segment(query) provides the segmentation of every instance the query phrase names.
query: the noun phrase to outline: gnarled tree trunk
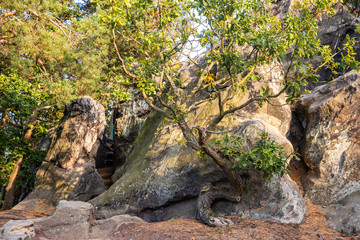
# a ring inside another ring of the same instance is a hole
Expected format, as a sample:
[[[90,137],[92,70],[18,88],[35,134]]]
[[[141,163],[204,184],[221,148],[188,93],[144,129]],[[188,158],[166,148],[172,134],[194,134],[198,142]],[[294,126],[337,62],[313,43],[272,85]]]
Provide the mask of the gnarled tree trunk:
[[[226,227],[232,224],[231,220],[224,217],[215,213],[211,208],[213,201],[220,198],[225,199],[236,202],[241,202],[241,195],[243,191],[243,186],[242,181],[240,177],[232,167],[233,163],[230,161],[220,156],[210,145],[207,141],[208,141],[206,128],[198,126],[193,126],[198,132],[198,139],[193,135],[190,129],[187,125],[183,119],[179,124],[187,140],[196,141],[196,144],[192,144],[192,148],[200,149],[202,150],[215,161],[218,166],[225,172],[229,181],[229,184],[222,186],[212,186],[212,184],[208,183],[203,186],[200,191],[197,205],[200,218],[203,222],[210,226]]]

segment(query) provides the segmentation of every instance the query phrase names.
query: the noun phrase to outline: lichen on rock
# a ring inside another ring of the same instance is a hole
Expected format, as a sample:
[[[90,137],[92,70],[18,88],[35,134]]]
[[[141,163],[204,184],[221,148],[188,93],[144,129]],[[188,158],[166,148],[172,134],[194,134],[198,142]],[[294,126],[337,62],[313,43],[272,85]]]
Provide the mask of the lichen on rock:
[[[61,200],[79,200],[86,201],[99,194],[105,191],[105,187],[100,176],[97,172],[95,166],[95,158],[106,122],[103,106],[90,97],[85,96],[74,100],[66,106],[64,115],[51,138],[51,144],[48,152],[36,175],[35,185],[34,189],[24,200],[14,207],[14,209],[21,210],[33,210],[39,207],[35,202],[42,201],[46,203],[50,206],[54,206]]]

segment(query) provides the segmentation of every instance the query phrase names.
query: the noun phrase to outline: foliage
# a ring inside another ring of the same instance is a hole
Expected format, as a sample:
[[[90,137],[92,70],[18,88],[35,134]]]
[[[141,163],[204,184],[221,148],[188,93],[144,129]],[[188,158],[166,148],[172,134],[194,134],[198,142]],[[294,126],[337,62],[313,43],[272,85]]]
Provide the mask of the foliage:
[[[22,170],[19,174],[19,179],[17,182],[17,186],[21,189],[22,187],[22,194],[26,194],[30,192],[33,189],[35,181],[35,175],[37,171],[44,159],[47,153],[47,151],[41,151],[29,149],[26,153],[24,161],[22,164]]]
[[[329,46],[322,45],[317,37],[318,23],[322,16],[334,14],[333,6],[337,0],[311,0],[295,1],[291,10],[282,16],[274,16],[273,5],[275,1],[265,0],[191,0],[161,1],[145,0],[123,1],[96,0],[100,19],[105,26],[112,29],[114,47],[117,53],[118,68],[114,68],[114,72],[124,82],[136,85],[150,106],[155,110],[164,114],[166,118],[174,121],[182,130],[187,141],[197,152],[198,156],[209,155],[226,171],[227,166],[206,143],[224,117],[244,108],[254,102],[261,106],[273,99],[284,95],[288,104],[298,101],[309,83],[317,83],[319,70],[328,68],[334,71],[345,72],[352,68],[359,70],[352,47],[356,41],[349,38],[347,44],[337,52],[332,52]],[[282,149],[263,135],[254,149],[239,153],[240,160],[236,165],[242,167],[252,160],[257,169],[261,169],[268,178],[274,173],[286,173]],[[192,121],[186,119],[187,112],[193,107],[188,105],[190,99],[196,99],[200,92],[209,91],[208,99],[197,99],[197,101],[218,101],[218,113],[214,116],[210,117],[203,127],[196,127],[200,137],[196,137],[187,124]],[[186,60],[198,67],[198,80],[190,94],[184,87],[179,79],[178,73]],[[279,81],[280,89],[272,89],[258,71],[263,66],[282,69]],[[237,105],[230,101],[247,90],[252,81],[261,83],[262,87],[245,102]],[[206,63],[201,63],[193,54],[197,44],[206,50]],[[336,55],[342,55],[342,63],[333,60]]]
[[[358,18],[360,15],[360,1],[358,0],[342,0],[342,4],[343,4],[349,8],[350,12],[357,16]]]
[[[287,156],[283,150],[282,146],[278,144],[273,140],[271,140],[267,132],[263,132],[259,133],[260,139],[254,143],[254,145],[251,149],[249,146],[248,140],[243,138],[232,136],[227,135],[223,138],[216,141],[216,145],[222,146],[221,152],[228,158],[234,160],[233,168],[237,167],[243,169],[253,166],[254,169],[262,171],[264,179],[270,179],[274,174],[278,174],[281,176],[289,172],[287,165],[288,165],[287,160],[292,156],[296,157],[297,156],[293,153]]]
[[[319,70],[328,68],[337,73],[359,68],[353,49],[356,40],[349,38],[343,49],[333,53],[329,46],[321,45],[317,37],[318,23],[323,14],[330,15],[334,13],[333,6],[337,0],[309,0],[295,1],[292,10],[282,16],[273,16],[273,1],[269,0],[119,0],[70,1],[60,0],[34,1],[4,0],[0,7],[0,150],[1,185],[5,184],[16,159],[22,156],[30,156],[37,143],[61,116],[61,109],[54,107],[38,114],[30,142],[24,142],[24,134],[30,127],[30,117],[36,110],[46,106],[60,106],[78,96],[89,95],[106,105],[115,100],[127,100],[131,98],[130,90],[140,91],[147,102],[153,109],[162,113],[181,128],[189,145],[198,151],[199,155],[212,153],[211,146],[205,145],[219,123],[227,116],[253,103],[257,103],[260,107],[272,99],[284,95],[288,104],[298,101],[304,89],[310,83],[317,83]],[[271,172],[282,173],[285,165],[281,165],[282,150],[264,136],[258,146],[241,154],[259,157],[237,162],[240,167],[252,159],[258,159],[257,168],[268,169],[264,176],[270,176]],[[204,124],[202,136],[196,137],[188,125],[192,120],[185,117],[191,108],[190,101],[218,101],[218,114],[210,117]],[[186,60],[197,67],[198,77],[191,92],[185,87],[178,74]],[[282,69],[279,79],[280,89],[272,89],[258,71],[263,66]],[[244,93],[253,82],[261,83],[262,87],[241,105],[232,102],[233,98]],[[195,57],[197,51],[206,50],[205,64]],[[206,99],[197,99],[199,93],[209,92]],[[25,157],[24,168],[28,161],[35,165],[39,162]],[[342,58],[342,62],[337,62],[333,59],[338,53]],[[213,154],[213,159],[221,166],[219,156]]]
[[[39,162],[30,160],[36,155],[34,151],[38,142],[46,133],[48,129],[52,128],[61,117],[64,104],[79,96],[88,95],[106,105],[114,99],[117,86],[107,75],[110,40],[108,30],[100,25],[97,16],[93,14],[95,9],[93,4],[86,0],[77,5],[77,1],[59,1],[55,0],[43,1],[4,0],[0,7],[0,121],[0,167],[4,171],[0,171],[1,187],[6,184],[15,162],[24,155],[22,176],[30,176],[26,166],[33,163],[35,168]],[[31,138],[24,139],[25,133],[30,129]],[[35,123],[30,122],[31,116],[36,113]],[[38,113],[37,109],[44,109]]]

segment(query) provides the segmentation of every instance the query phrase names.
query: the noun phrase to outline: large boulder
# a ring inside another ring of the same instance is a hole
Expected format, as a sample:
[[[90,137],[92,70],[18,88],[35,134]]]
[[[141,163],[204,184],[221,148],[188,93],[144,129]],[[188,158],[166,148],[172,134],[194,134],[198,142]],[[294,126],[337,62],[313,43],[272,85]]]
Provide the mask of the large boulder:
[[[9,240],[31,240],[35,239],[35,230],[33,221],[29,220],[11,220],[6,223],[0,228],[0,239]]]
[[[64,116],[52,136],[50,147],[44,161],[37,172],[36,177],[34,190],[24,200],[13,208],[17,210],[32,210],[41,207],[37,203],[41,201],[50,206],[55,206],[61,199],[86,201],[100,194],[105,191],[105,187],[101,177],[97,172],[95,166],[95,158],[106,122],[103,106],[90,97],[82,97],[75,100],[70,104],[66,106]]]
[[[95,206],[95,214],[97,218],[107,218],[117,214],[129,213],[138,215],[149,221],[159,221],[179,217],[197,218],[197,200],[201,186],[208,182],[215,184],[226,180],[226,176],[213,160],[208,158],[199,158],[194,150],[190,148],[184,140],[180,128],[174,123],[164,121],[163,116],[158,113],[152,112],[147,119],[139,135],[125,164],[118,168],[113,177],[114,184],[103,194],[89,201]],[[287,177],[276,177],[265,183],[260,174],[255,172],[245,172],[243,176],[245,184],[245,191],[242,203],[235,204],[225,201],[217,209],[227,214],[277,220],[283,222],[294,222],[299,223],[302,219],[306,209],[305,202],[294,183]],[[225,118],[218,126],[218,131],[236,128],[235,134],[245,137],[250,140],[258,138],[258,132],[269,131],[271,137],[284,147],[287,153],[292,151],[291,143],[285,137],[289,124],[291,112],[289,106],[283,106],[284,99],[280,98],[265,104],[261,109],[255,104],[251,104],[245,109]],[[179,93],[184,101],[184,108],[188,110],[188,125],[204,125],[217,111],[217,100],[202,101],[211,94],[207,89],[196,94],[194,99],[192,91],[200,79],[196,71],[197,66],[188,64],[183,67],[180,75],[182,85]],[[280,68],[268,68],[258,69],[258,74],[262,74],[263,79],[274,93],[282,87],[277,84],[280,76]],[[259,89],[259,83],[253,83],[249,88],[249,92],[238,94],[229,104],[240,104],[246,101],[253,93]],[[204,58],[197,61],[201,64],[205,62]]]
[[[53,215],[46,218],[36,219],[32,220],[36,228],[43,234],[48,238],[67,239],[85,239],[89,238],[89,231],[92,224],[95,221],[93,213],[93,208],[91,204],[85,202],[77,201],[69,201],[61,200],[58,205]]]
[[[360,132],[360,109],[358,105],[360,98],[360,74],[352,71],[332,82],[314,89],[312,93],[302,98],[297,110],[302,119],[302,124],[305,130],[305,135],[302,143],[300,147],[303,158],[306,164],[310,169],[309,174],[303,178],[303,185],[305,192],[305,197],[315,204],[325,205],[338,202],[354,192],[360,191],[360,148],[359,144]]]
[[[61,200],[56,208],[55,212],[51,216],[44,218],[40,218],[28,220],[12,220],[3,225],[0,229],[0,239],[14,240],[51,239],[66,239],[70,240],[81,239],[102,239],[110,236],[115,232],[118,227],[124,223],[135,222],[143,222],[140,218],[127,215],[115,216],[109,219],[105,219],[96,221],[94,217],[94,209],[92,205],[88,203],[79,201],[71,201]]]
[[[324,210],[326,213],[326,223],[331,228],[339,232],[347,234],[358,234],[360,231],[360,191],[352,194],[348,196],[337,204],[333,204],[328,207]]]

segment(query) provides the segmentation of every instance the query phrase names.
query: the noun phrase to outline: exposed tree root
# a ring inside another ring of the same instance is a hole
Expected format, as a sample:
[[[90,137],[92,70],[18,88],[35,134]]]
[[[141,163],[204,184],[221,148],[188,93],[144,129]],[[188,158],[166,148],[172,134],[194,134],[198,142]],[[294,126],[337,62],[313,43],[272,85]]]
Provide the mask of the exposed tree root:
[[[215,213],[211,208],[213,201],[220,198],[225,199],[236,202],[240,202],[241,198],[240,194],[231,187],[229,185],[225,186],[214,186],[210,183],[204,185],[201,189],[198,200],[198,209],[201,220],[208,225],[214,227],[227,227],[233,224],[231,220],[224,217]]]

